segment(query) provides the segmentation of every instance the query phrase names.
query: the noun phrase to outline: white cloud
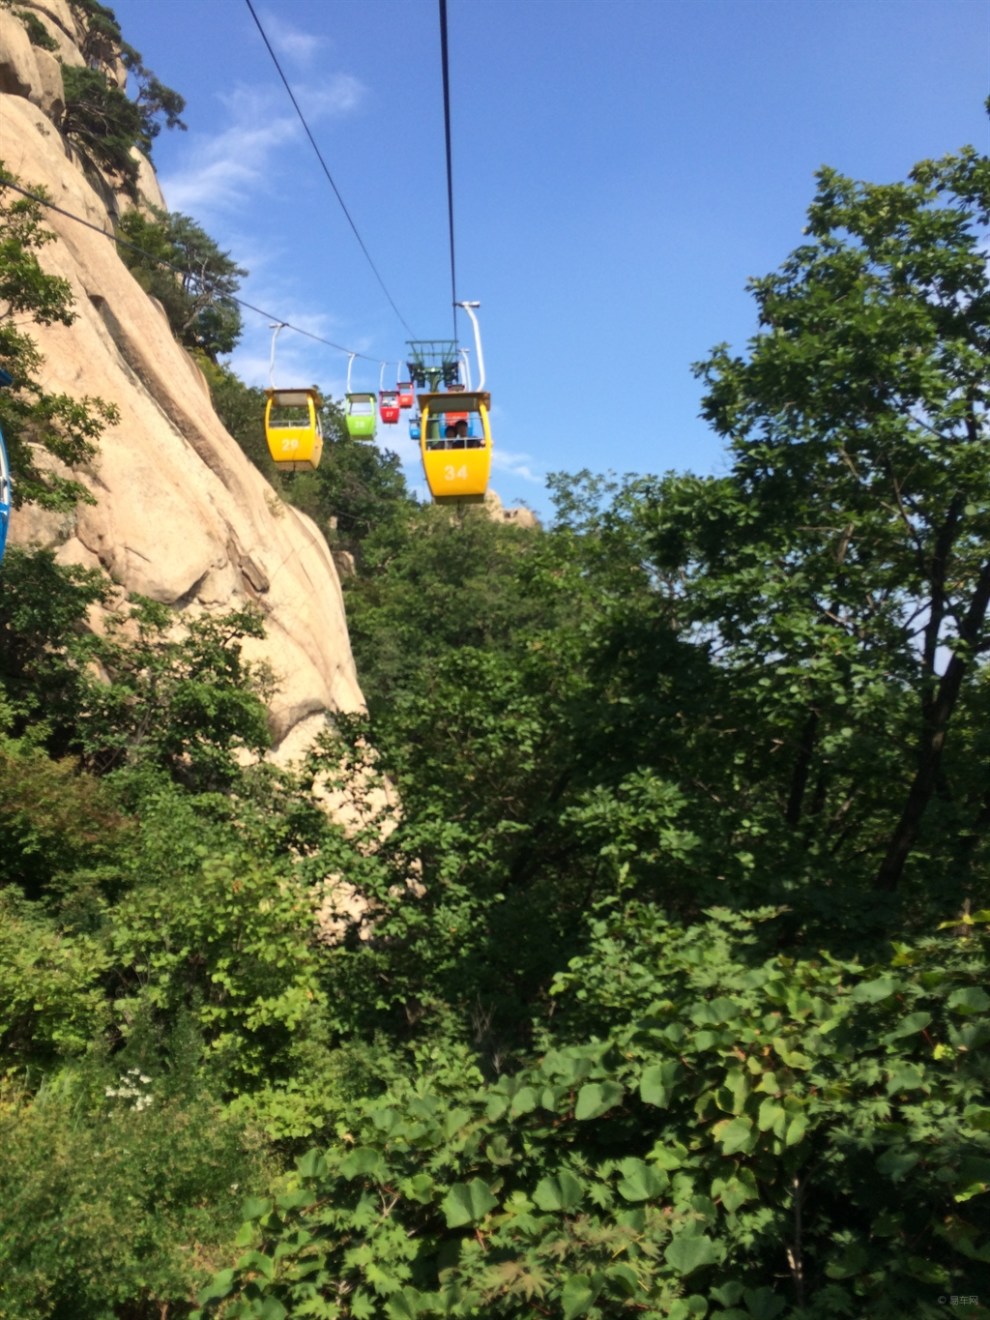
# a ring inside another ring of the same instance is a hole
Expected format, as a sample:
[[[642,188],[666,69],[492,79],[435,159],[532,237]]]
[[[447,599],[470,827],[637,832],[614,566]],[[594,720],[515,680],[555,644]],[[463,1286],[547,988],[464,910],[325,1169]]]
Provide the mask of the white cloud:
[[[495,443],[492,450],[492,465],[494,470],[504,472],[540,486],[544,485],[545,475],[535,473],[530,465],[533,461],[531,455],[506,450]]]
[[[191,131],[184,143],[183,167],[161,176],[160,183],[170,209],[197,214],[234,211],[256,198],[265,187],[280,154],[291,148],[307,152],[314,168],[318,168],[300,120],[280,87],[262,90],[242,87],[219,99],[230,122],[213,137]],[[354,111],[363,99],[366,90],[359,80],[347,74],[336,74],[309,88],[295,88],[296,97],[311,128],[322,120],[344,117]]]
[[[160,183],[170,209],[198,213],[232,209],[241,205],[254,193],[265,174],[266,167],[277,151],[296,138],[302,131],[295,115],[273,114],[271,98],[243,91],[227,99],[227,108],[233,123],[213,137],[193,133],[187,138],[183,169],[161,176]]]
[[[260,16],[265,33],[277,55],[284,56],[300,65],[310,64],[314,58],[328,43],[325,37],[307,33],[293,26],[271,11],[266,11]]]
[[[358,78],[345,74],[336,74],[318,85],[309,87],[302,92],[293,89],[308,121],[312,123],[324,117],[345,115],[358,108],[366,96],[367,90]]]

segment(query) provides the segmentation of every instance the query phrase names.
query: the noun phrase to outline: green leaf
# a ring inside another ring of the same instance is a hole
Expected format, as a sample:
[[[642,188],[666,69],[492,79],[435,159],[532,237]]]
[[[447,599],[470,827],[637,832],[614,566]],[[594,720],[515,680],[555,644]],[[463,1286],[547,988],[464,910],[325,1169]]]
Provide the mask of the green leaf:
[[[852,992],[852,999],[859,1003],[875,1003],[890,997],[897,989],[897,982],[889,977],[880,977],[870,981],[860,982],[855,986]]]
[[[734,1279],[729,1282],[712,1287],[711,1292],[711,1297],[725,1307],[732,1307],[743,1298],[743,1285]]]
[[[891,1070],[886,1087],[887,1095],[893,1095],[900,1092],[922,1089],[926,1089],[926,1076],[925,1069],[920,1065],[908,1062],[901,1062]]]
[[[579,1121],[586,1121],[599,1117],[621,1102],[625,1094],[625,1088],[614,1081],[586,1083],[579,1091],[575,1108],[575,1118]]]
[[[462,1129],[469,1123],[472,1117],[472,1113],[468,1108],[459,1107],[451,1110],[443,1118],[443,1129],[445,1137],[449,1142]]]
[[[309,1150],[297,1160],[297,1167],[300,1174],[305,1178],[319,1178],[325,1176],[327,1169],[326,1161],[322,1152],[315,1148]]]
[[[983,989],[976,987],[965,987],[953,991],[948,998],[947,1005],[950,1011],[960,1014],[970,1014],[983,1012],[990,1008],[990,996]]]
[[[620,1262],[609,1267],[606,1272],[606,1279],[610,1282],[616,1284],[627,1297],[635,1297],[639,1294],[641,1287],[640,1281],[635,1271],[628,1265]]]
[[[877,1167],[879,1171],[895,1182],[899,1181],[918,1164],[922,1154],[918,1151],[891,1148],[884,1152],[877,1160]]]
[[[748,1116],[742,1115],[730,1120],[724,1120],[714,1125],[713,1133],[721,1145],[723,1154],[728,1155],[744,1152],[748,1153],[754,1149],[757,1141],[757,1134],[752,1121]]]
[[[453,1185],[443,1200],[441,1207],[445,1215],[448,1228],[454,1228],[477,1222],[497,1205],[497,1201],[486,1184],[481,1179],[475,1178],[469,1183],[458,1183]]]
[[[255,1270],[264,1276],[266,1280],[272,1280],[274,1273],[274,1260],[267,1255],[256,1250],[252,1250],[244,1254],[237,1262],[237,1269],[240,1271]]]
[[[515,1117],[531,1112],[536,1108],[539,1101],[539,1093],[533,1086],[523,1086],[512,1097],[510,1108],[510,1113]]]
[[[416,1173],[401,1185],[403,1193],[408,1198],[427,1205],[432,1199],[435,1188],[434,1178],[426,1173]]]
[[[737,1174],[727,1179],[715,1178],[712,1184],[711,1194],[713,1199],[721,1199],[723,1206],[728,1212],[733,1213],[745,1202],[758,1198],[759,1192],[754,1174],[747,1168],[740,1168]]]
[[[963,1112],[963,1116],[970,1125],[981,1131],[990,1131],[990,1109],[976,1105],[968,1105]]]
[[[572,1211],[579,1205],[584,1195],[584,1185],[575,1175],[565,1169],[554,1175],[548,1175],[541,1179],[533,1193],[533,1199],[539,1208],[548,1211]]]
[[[572,1320],[587,1313],[593,1305],[601,1289],[601,1282],[597,1275],[594,1279],[588,1275],[581,1274],[571,1276],[564,1285],[561,1295],[561,1300],[563,1307],[563,1320]]]
[[[784,1135],[784,1144],[789,1147],[799,1144],[803,1139],[810,1123],[807,1115],[800,1113],[793,1116],[788,1123]]]
[[[374,1147],[356,1147],[345,1157],[340,1166],[340,1171],[343,1177],[350,1179],[375,1173],[381,1168],[384,1162],[382,1152]]]
[[[216,1274],[210,1284],[200,1292],[198,1299],[200,1304],[204,1305],[209,1302],[223,1299],[229,1294],[233,1285],[235,1274],[234,1269],[225,1269]]]
[[[635,1202],[651,1200],[660,1195],[669,1183],[665,1174],[663,1179],[653,1167],[639,1159],[632,1158],[621,1161],[620,1170],[623,1176],[618,1184],[618,1191],[625,1200]]]
[[[704,1317],[708,1311],[708,1304],[705,1297],[696,1294],[674,1299],[670,1305],[670,1309],[666,1312],[667,1320],[689,1320],[693,1317]]]
[[[241,1217],[246,1220],[257,1220],[262,1218],[273,1209],[273,1202],[270,1198],[256,1197],[249,1197],[243,1203],[241,1209]]]
[[[668,1245],[664,1254],[666,1262],[681,1275],[688,1275],[698,1269],[716,1263],[717,1256],[714,1245],[707,1236],[688,1233],[681,1233],[674,1237]]]
[[[889,1043],[905,1036],[918,1033],[928,1027],[932,1020],[932,1015],[924,1010],[911,1013],[905,1018],[891,1031],[882,1037],[883,1043]]]
[[[860,1244],[852,1244],[845,1247],[843,1251],[825,1266],[825,1275],[831,1279],[841,1279],[855,1276],[863,1271],[869,1260],[869,1255],[866,1249]]]
[[[757,1289],[745,1289],[744,1296],[747,1312],[756,1320],[773,1320],[787,1308],[787,1300],[765,1285]]]
[[[421,1293],[416,1289],[409,1287],[404,1287],[400,1292],[392,1296],[386,1303],[386,1313],[389,1320],[414,1320],[421,1312],[423,1299]]]
[[[784,1108],[775,1098],[769,1097],[761,1102],[758,1113],[757,1124],[760,1132],[773,1131],[776,1136],[782,1136],[785,1129],[787,1116]]]
[[[640,1081],[640,1097],[644,1103],[659,1107],[665,1107],[669,1104],[674,1081],[679,1070],[679,1065],[675,1062],[668,1062],[652,1065],[643,1071]]]

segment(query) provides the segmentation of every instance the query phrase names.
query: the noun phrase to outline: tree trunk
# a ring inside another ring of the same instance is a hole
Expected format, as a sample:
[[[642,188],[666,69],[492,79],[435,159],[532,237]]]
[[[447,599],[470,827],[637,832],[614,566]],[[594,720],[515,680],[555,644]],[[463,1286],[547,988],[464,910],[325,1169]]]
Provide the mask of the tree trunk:
[[[990,601],[990,562],[983,567],[967,613],[960,626],[959,632],[964,651],[953,654],[940,681],[935,698],[926,708],[915,776],[908,793],[903,812],[874,881],[874,888],[892,893],[898,886],[906,863],[918,834],[924,812],[934,791],[949,720],[956,705],[964,676],[971,663],[969,658],[975,650]]]

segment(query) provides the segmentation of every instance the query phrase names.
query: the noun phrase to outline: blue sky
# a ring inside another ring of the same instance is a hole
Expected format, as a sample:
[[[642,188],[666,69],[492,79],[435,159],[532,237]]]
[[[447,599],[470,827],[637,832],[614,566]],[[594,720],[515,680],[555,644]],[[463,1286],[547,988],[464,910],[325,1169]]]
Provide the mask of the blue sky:
[[[700,392],[690,366],[722,340],[741,350],[756,326],[746,280],[775,269],[798,243],[817,168],[824,164],[875,182],[901,180],[914,162],[971,144],[987,149],[990,0],[448,0],[458,298],[479,300],[495,448],[492,484],[507,505],[522,501],[546,514],[545,475],[552,471],[717,472],[725,465],[721,443],[698,417]],[[110,0],[125,36],[159,77],[186,97],[188,132],[163,132],[155,143],[154,160],[170,208],[191,215],[250,273],[240,292],[248,302],[376,361],[354,363],[353,388],[378,388],[380,359],[390,384],[409,337],[447,337],[452,331],[438,0],[252,0],[358,230],[401,317],[392,309],[319,165],[244,0]],[[345,387],[347,357],[285,330],[279,340],[277,383],[314,383],[339,396]],[[270,332],[264,319],[245,313],[245,334],[231,364],[250,384],[267,385]],[[379,428],[379,442],[401,454],[412,487],[425,493],[416,448],[403,426]],[[472,343],[470,326],[461,312],[460,340]]]

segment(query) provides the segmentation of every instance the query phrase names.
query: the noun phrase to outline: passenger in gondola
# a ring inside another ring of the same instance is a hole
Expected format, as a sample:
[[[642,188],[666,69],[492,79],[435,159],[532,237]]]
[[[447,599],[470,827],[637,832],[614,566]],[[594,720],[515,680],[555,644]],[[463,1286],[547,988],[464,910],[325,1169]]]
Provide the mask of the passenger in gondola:
[[[469,426],[468,422],[462,420],[458,425],[458,435],[465,438],[465,443],[467,448],[482,448],[484,443],[482,438],[476,434],[473,424]]]

